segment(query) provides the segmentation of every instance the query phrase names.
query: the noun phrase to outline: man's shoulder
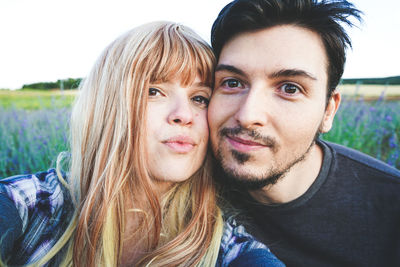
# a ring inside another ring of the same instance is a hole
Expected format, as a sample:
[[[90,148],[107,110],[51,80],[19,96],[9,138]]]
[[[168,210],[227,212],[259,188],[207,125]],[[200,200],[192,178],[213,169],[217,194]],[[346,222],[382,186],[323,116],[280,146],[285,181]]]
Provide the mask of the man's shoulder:
[[[333,154],[336,159],[338,165],[337,168],[344,168],[343,164],[347,162],[346,166],[350,166],[353,170],[357,169],[362,172],[372,174],[377,174],[380,176],[386,176],[400,181],[400,170],[393,167],[380,160],[379,160],[357,150],[338,144],[330,142],[324,141],[320,141],[324,144],[331,149]],[[347,167],[343,170],[341,171],[346,171]]]

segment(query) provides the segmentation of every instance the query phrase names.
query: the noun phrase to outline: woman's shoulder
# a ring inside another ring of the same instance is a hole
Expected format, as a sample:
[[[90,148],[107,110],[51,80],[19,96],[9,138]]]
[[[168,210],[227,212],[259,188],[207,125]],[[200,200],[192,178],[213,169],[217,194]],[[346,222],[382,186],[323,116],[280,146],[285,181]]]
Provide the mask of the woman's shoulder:
[[[23,230],[26,226],[30,216],[35,209],[48,214],[53,214],[58,208],[64,204],[64,198],[63,187],[55,169],[49,169],[49,170],[32,174],[17,175],[6,178],[0,180],[0,193],[6,195],[15,205],[21,218],[23,225]]]
[[[256,241],[254,237],[247,232],[243,225],[237,223],[234,218],[230,217],[225,222],[224,226],[224,230],[221,241],[220,250],[220,254],[222,254],[225,262],[229,262],[236,258],[238,255],[254,249],[264,249],[269,250],[266,246],[260,242]]]
[[[267,246],[255,239],[252,235],[248,233],[243,225],[238,223],[233,217],[229,217],[225,222],[223,235],[221,241],[219,257],[217,266],[225,267],[226,266],[265,266],[257,264],[263,262],[269,266],[286,266],[274,256]],[[239,265],[244,263],[246,265]]]
[[[16,175],[5,178],[0,179],[0,184],[8,186],[19,189],[25,191],[31,191],[35,188],[39,188],[44,186],[45,188],[49,187],[53,184],[59,182],[58,179],[57,173],[55,169],[48,169],[50,170],[38,172],[34,174],[28,174]]]
[[[74,211],[71,199],[67,189],[63,185],[62,179],[66,176],[59,178],[55,169],[50,170],[34,174],[18,175],[6,178],[0,180],[0,194],[7,197],[12,201],[22,222],[22,230],[19,238],[13,241],[13,253],[9,263],[13,265],[24,265],[35,261],[45,255],[62,234],[69,222],[69,219]]]

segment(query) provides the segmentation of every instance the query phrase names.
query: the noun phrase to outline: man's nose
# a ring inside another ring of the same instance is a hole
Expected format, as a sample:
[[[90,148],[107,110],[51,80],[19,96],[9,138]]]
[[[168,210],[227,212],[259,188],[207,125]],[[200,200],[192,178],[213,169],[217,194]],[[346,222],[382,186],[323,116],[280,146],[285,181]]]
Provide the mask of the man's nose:
[[[268,120],[268,104],[266,90],[265,86],[255,86],[250,89],[247,95],[245,95],[234,117],[237,122],[243,127],[249,129],[265,126]]]

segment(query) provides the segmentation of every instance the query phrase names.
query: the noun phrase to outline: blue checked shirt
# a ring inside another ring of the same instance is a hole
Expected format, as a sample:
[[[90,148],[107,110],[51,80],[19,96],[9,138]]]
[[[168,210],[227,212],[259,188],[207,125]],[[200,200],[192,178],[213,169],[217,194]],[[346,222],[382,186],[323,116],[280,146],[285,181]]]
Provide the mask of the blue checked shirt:
[[[18,212],[22,224],[21,235],[14,242],[11,255],[5,255],[8,264],[13,265],[19,265],[28,264],[36,261],[44,256],[61,236],[68,225],[73,213],[73,207],[68,190],[64,188],[58,179],[55,169],[50,169],[49,171],[38,173],[34,175],[20,175],[14,176],[0,180],[0,194],[6,195],[14,204]],[[48,265],[56,266],[56,256]]]
[[[22,265],[32,263],[40,259],[47,253],[60,237],[63,233],[68,225],[74,211],[69,192],[63,186],[59,180],[54,169],[51,169],[46,172],[42,172],[32,175],[20,175],[14,176],[0,180],[0,194],[4,195],[11,200],[18,212],[22,224],[22,229],[21,234],[14,243],[11,255],[6,255],[7,263],[11,265]],[[238,225],[234,220],[230,218],[225,222],[218,260],[216,266],[221,267],[225,267],[230,266],[230,263],[239,257],[255,250],[264,252],[273,256],[267,247],[263,244],[255,240],[251,235],[247,233],[242,225]],[[62,256],[62,251],[48,263],[47,266],[57,266]],[[8,218],[11,222],[19,218]]]
[[[232,217],[226,220],[224,227],[224,232],[222,237],[219,255],[216,266],[220,267],[239,266],[243,267],[247,266],[252,267],[260,266],[279,267],[284,267],[285,265],[273,255],[271,251],[264,244],[259,242],[251,235],[247,233],[243,225],[239,225]]]

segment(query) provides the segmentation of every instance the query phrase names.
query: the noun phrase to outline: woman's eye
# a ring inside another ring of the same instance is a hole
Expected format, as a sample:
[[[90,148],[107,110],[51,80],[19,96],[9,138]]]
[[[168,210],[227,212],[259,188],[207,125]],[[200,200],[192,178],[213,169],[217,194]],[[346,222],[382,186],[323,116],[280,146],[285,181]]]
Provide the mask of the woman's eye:
[[[296,85],[289,83],[285,83],[287,84],[283,84],[280,88],[280,90],[286,94],[292,95],[297,93],[301,91],[299,87]]]
[[[156,95],[161,94],[160,90],[156,88],[149,88],[149,96],[158,96]]]
[[[235,79],[228,79],[224,81],[223,81],[222,85],[226,86],[230,88],[242,87],[242,86],[241,82]]]
[[[206,97],[199,95],[195,96],[191,99],[195,102],[206,107],[207,107],[209,103],[209,99]]]

